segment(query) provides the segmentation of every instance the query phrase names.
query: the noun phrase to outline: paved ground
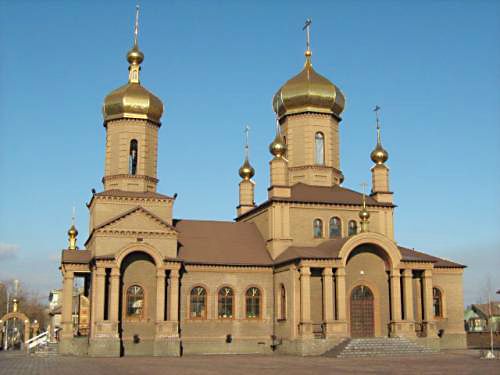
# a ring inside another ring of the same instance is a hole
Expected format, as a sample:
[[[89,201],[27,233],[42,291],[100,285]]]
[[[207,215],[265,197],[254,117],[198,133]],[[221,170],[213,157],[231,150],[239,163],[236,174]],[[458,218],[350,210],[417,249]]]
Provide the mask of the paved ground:
[[[467,374],[500,374],[500,360],[480,360],[478,351],[456,351],[432,355],[416,357],[373,358],[361,359],[339,359],[319,357],[263,356],[246,355],[186,356],[179,358],[140,357],[132,358],[87,358],[62,356],[43,358],[0,352],[0,374],[13,374],[52,375],[57,374],[86,375],[103,374],[122,375],[133,374],[180,374],[199,375],[228,374],[251,374],[255,375],[282,374],[290,375],[303,374],[395,374],[403,373],[416,374],[446,374],[450,375]]]

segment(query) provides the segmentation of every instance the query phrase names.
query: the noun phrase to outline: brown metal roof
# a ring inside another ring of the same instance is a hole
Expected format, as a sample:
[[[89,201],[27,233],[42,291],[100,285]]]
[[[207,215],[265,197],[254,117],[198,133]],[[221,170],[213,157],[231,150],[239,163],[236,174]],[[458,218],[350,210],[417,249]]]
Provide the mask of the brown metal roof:
[[[211,221],[187,220],[175,220],[174,225],[178,233],[179,251],[178,256],[187,263],[203,264],[232,265],[242,265],[269,266],[273,264],[272,260],[265,246],[265,242],[254,223]]]
[[[491,304],[491,310],[488,303],[484,304],[474,304],[472,305],[472,309],[477,313],[481,315],[487,319],[490,315],[490,310],[492,316],[500,316],[500,301],[492,301]]]
[[[67,250],[62,250],[62,263],[85,264],[89,263],[92,257],[91,252],[90,250],[71,250],[65,249]]]
[[[402,261],[417,262],[430,262],[434,264],[434,267],[441,268],[464,268],[467,266],[458,263],[452,262],[452,261],[440,258],[421,252],[411,249],[400,246],[398,247],[402,256]]]
[[[350,237],[341,238],[328,240],[315,247],[304,247],[292,246],[288,248],[281,254],[275,259],[275,264],[283,263],[297,259],[334,259],[338,258],[339,252],[343,245]]]

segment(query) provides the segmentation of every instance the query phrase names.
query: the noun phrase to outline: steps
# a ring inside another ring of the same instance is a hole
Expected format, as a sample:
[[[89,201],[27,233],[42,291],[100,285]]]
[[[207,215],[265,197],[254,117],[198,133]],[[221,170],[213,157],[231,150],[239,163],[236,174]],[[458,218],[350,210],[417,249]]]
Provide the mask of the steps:
[[[47,342],[46,344],[38,346],[34,352],[33,351],[32,355],[40,357],[50,357],[59,355],[58,350],[58,343]]]
[[[331,350],[323,354],[325,356],[341,358],[373,357],[378,356],[388,356],[409,355],[407,356],[422,355],[436,353],[437,350],[418,344],[406,338],[392,338],[382,337],[380,338],[369,338],[349,339],[343,342]]]

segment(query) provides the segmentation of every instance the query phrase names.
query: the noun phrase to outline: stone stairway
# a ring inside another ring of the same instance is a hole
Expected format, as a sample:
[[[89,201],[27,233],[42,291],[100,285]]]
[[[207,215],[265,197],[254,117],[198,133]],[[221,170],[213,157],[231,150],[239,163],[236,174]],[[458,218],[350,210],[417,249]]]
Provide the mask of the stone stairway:
[[[46,357],[57,356],[58,354],[58,343],[47,342],[46,344],[38,346],[34,352],[33,351],[32,355],[42,357]]]
[[[370,338],[348,339],[341,343],[336,347],[323,354],[325,356],[341,358],[371,357],[378,356],[388,356],[409,355],[407,356],[422,355],[436,353],[437,350],[416,343],[405,338],[393,338],[381,337],[379,338]]]

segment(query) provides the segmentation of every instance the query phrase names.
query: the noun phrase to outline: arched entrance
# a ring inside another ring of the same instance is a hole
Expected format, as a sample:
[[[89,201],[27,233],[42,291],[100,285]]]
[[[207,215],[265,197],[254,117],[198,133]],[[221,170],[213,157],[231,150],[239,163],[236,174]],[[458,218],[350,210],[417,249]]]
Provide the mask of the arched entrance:
[[[351,337],[374,337],[374,296],[370,288],[364,285],[359,285],[352,290],[350,301],[350,317]]]

